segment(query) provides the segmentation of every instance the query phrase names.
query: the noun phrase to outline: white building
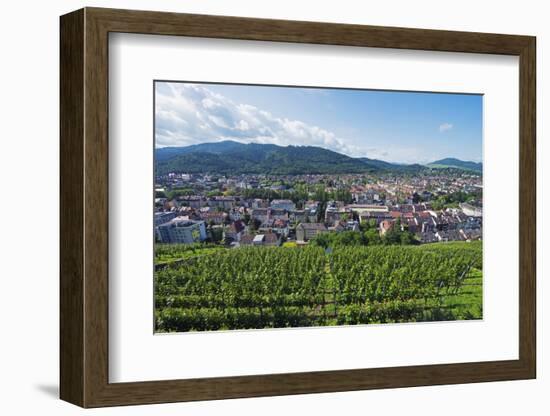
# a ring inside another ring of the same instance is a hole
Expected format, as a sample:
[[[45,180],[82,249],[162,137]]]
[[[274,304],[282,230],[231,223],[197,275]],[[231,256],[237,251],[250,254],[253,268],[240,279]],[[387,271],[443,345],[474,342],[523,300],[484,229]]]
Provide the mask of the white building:
[[[204,241],[207,237],[205,223],[204,221],[194,221],[181,217],[176,217],[170,221],[157,227],[157,236],[162,243],[175,243],[190,244]]]
[[[292,211],[296,209],[295,203],[290,200],[273,200],[270,205],[271,208],[276,209],[283,209],[288,211]]]
[[[459,205],[465,215],[476,217],[482,217],[482,208],[474,206],[470,204],[466,203],[461,203]]]

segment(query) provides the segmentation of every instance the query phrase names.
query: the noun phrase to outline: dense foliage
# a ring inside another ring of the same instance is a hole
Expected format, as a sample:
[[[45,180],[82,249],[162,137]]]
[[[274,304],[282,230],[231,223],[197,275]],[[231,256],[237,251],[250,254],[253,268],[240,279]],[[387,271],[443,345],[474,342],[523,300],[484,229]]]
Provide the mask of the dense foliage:
[[[481,173],[483,169],[482,163],[478,163],[469,161],[464,161],[454,158],[447,158],[439,160],[433,162],[428,165],[429,167],[440,168],[455,168],[472,171],[476,172]]]
[[[448,245],[374,247],[356,246],[341,246],[329,251],[315,245],[302,248],[242,248],[191,257],[173,267],[161,268],[155,272],[155,302],[156,330],[161,332],[354,324],[481,318],[481,244],[464,243]]]
[[[448,208],[455,208],[459,206],[459,203],[466,202],[471,202],[482,198],[482,191],[480,190],[476,192],[467,192],[459,191],[441,195],[434,200],[430,201],[434,210],[442,210]]]
[[[425,166],[418,164],[403,165],[364,157],[354,158],[332,151],[323,148],[311,146],[279,146],[271,144],[243,143],[228,140],[226,141],[205,143],[183,147],[169,147],[159,148],[155,150],[156,175],[163,175],[171,172],[188,173],[245,174],[274,174],[285,175],[308,174],[325,174],[383,172],[416,175],[434,170],[446,170],[467,171],[476,174],[481,174],[483,164],[450,158],[439,160]]]
[[[212,145],[208,149],[196,148],[192,151],[184,151],[178,154],[173,150],[169,156],[165,155],[156,158],[156,174],[161,175],[172,172],[234,174],[273,174],[284,175],[324,173],[328,174],[349,173],[363,173],[379,169],[360,160],[322,148],[309,146],[283,146],[255,144],[239,144],[229,147],[223,152],[215,152]]]
[[[416,239],[413,233],[409,232],[405,227],[401,227],[401,221],[398,219],[395,226],[381,236],[375,221],[371,223],[363,223],[360,228],[361,232],[349,231],[344,231],[336,233],[321,233],[309,241],[312,246],[319,246],[324,248],[346,246],[364,246],[387,245],[414,245],[420,243]]]
[[[157,266],[166,263],[170,263],[176,261],[213,253],[217,251],[225,250],[220,245],[204,243],[186,244],[163,244],[157,243],[155,246],[155,263]]]

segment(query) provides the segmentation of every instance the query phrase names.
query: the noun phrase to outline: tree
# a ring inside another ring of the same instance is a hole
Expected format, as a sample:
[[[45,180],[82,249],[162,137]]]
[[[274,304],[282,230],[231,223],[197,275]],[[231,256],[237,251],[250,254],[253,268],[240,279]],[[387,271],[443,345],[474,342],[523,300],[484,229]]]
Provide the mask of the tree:
[[[375,229],[374,228],[370,228],[366,231],[365,231],[363,235],[367,245],[380,245],[382,242],[379,232]]]
[[[397,231],[394,226],[393,228],[387,231],[382,237],[383,244],[387,245],[391,245],[400,244],[401,240],[401,236],[399,231]]]
[[[335,200],[344,202],[344,203],[348,204],[352,202],[353,198],[352,199],[352,195],[348,190],[342,189],[338,189],[335,193],[334,198]]]
[[[320,202],[325,202],[329,200],[328,195],[323,184],[317,186],[315,191],[314,194],[313,199]]]
[[[408,231],[403,231],[405,232],[402,232],[400,237],[401,243],[401,245],[409,245],[414,244],[416,243],[416,239],[415,239],[413,234],[412,233]]]
[[[223,231],[222,227],[214,227],[210,229],[210,233],[212,241],[213,242],[218,243],[216,242],[221,242],[223,238]]]
[[[398,217],[395,221],[394,227],[397,231],[401,231],[402,229],[402,222],[400,217]]]
[[[352,231],[344,231],[335,235],[334,242],[335,246],[341,245],[342,246],[354,246],[365,245],[365,240],[364,236],[360,233]]]
[[[332,236],[334,235],[330,233],[320,233],[314,238],[310,240],[310,244],[314,246],[318,246],[326,249],[327,248],[332,244],[333,240]]]
[[[166,193],[166,197],[169,199],[174,199],[180,196],[186,196],[193,195],[194,193],[193,189],[189,188],[176,188]]]
[[[327,205],[325,201],[321,201],[318,206],[317,217],[317,222],[324,222],[325,216],[326,205]]]

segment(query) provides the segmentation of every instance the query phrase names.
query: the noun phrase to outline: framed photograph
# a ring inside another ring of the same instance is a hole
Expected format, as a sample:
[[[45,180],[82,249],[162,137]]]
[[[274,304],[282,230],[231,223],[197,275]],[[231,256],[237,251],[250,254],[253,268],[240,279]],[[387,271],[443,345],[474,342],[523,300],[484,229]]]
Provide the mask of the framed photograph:
[[[536,378],[535,287],[536,216],[535,139],[535,37],[91,8],[61,16],[61,211],[60,398],[83,407],[92,407],[526,379]]]

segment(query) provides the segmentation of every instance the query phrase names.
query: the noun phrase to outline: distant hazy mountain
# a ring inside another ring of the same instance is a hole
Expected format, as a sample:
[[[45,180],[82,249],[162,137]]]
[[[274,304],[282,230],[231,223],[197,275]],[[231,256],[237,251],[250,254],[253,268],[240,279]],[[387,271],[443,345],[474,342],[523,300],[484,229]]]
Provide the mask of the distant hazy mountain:
[[[399,172],[403,173],[408,172],[412,173],[421,171],[426,170],[425,166],[418,164],[401,164],[388,162],[376,159],[372,159],[364,157],[358,159],[364,162],[376,167],[381,170]]]
[[[478,172],[482,172],[483,168],[482,167],[482,163],[478,163],[469,161],[464,161],[454,158],[447,158],[435,161],[427,165],[428,167],[435,168],[454,168],[474,171]]]
[[[363,162],[377,167],[381,169],[390,169],[395,167],[398,166],[392,163],[376,159],[372,159],[365,157],[359,157],[361,158],[357,158],[357,159],[362,161]]]
[[[157,175],[172,172],[237,174],[247,173],[252,174],[326,174],[375,172],[380,169],[377,163],[370,163],[318,147],[308,146],[279,146],[271,144],[244,144],[232,141],[224,141],[215,143],[207,143],[183,147],[171,147],[155,149]]]

